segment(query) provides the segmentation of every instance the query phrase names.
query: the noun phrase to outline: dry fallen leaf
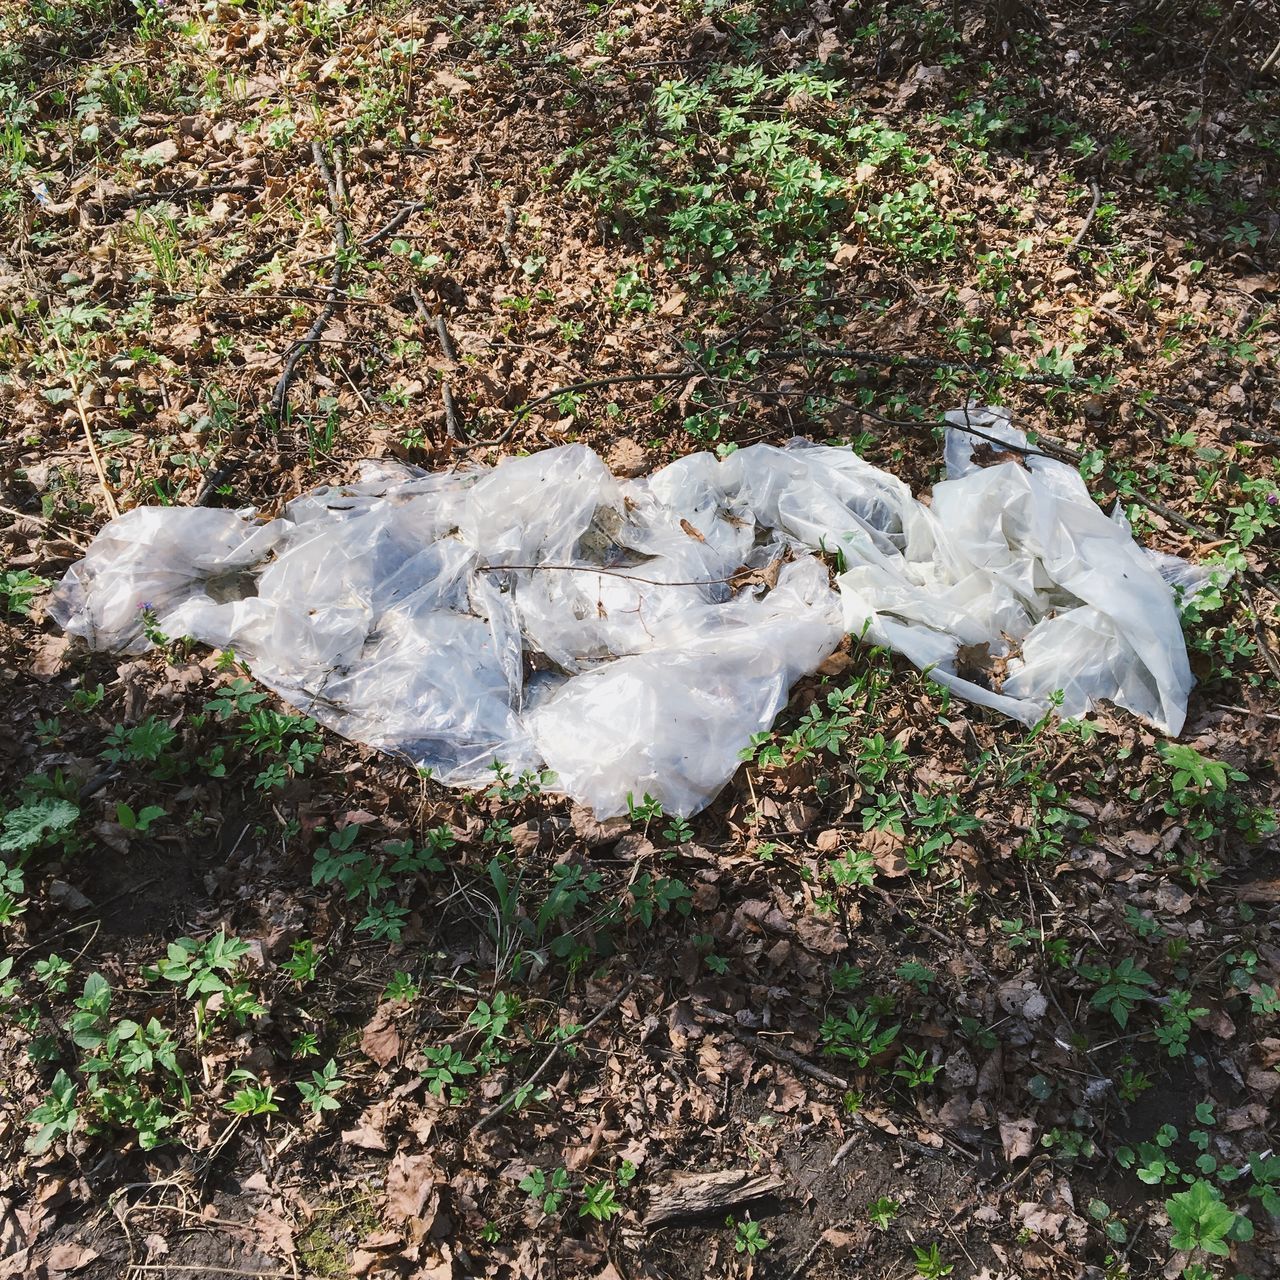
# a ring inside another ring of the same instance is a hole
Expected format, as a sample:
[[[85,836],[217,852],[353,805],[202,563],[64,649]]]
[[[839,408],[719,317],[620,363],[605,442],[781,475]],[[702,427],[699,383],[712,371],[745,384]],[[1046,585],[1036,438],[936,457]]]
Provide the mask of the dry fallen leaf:
[[[1011,1163],[1030,1155],[1034,1149],[1036,1125],[1030,1118],[1013,1118],[1001,1116],[999,1122],[999,1131],[1006,1160]]]
[[[435,1189],[439,1172],[432,1157],[426,1154],[412,1155],[400,1151],[394,1158],[387,1172],[385,1199],[385,1211],[392,1221],[420,1218]]]
[[[373,1017],[363,1029],[361,1040],[361,1050],[381,1067],[386,1067],[399,1058],[402,1048],[401,1036],[395,1024],[393,1007],[389,1004],[379,1005]]]
[[[47,1261],[47,1266],[51,1276],[74,1273],[86,1267],[99,1257],[99,1252],[89,1246],[77,1243],[57,1244],[50,1251]]]

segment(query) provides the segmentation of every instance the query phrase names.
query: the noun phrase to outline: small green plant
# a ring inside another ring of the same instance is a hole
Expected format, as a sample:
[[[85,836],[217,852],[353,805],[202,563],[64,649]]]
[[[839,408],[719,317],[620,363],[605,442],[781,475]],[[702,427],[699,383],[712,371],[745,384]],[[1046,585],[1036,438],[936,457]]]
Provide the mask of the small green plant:
[[[136,813],[127,803],[119,803],[116,808],[117,822],[125,830],[142,834],[147,834],[153,824],[166,816],[166,812],[162,807],[153,805],[145,806]]]
[[[939,1245],[935,1242],[926,1247],[913,1246],[917,1275],[924,1280],[941,1280],[941,1278],[951,1274],[954,1269],[954,1264],[945,1261],[941,1255]]]
[[[0,852],[14,852],[25,854],[67,838],[81,815],[77,804],[63,797],[31,795],[15,807],[6,811],[0,821]]]
[[[860,1068],[868,1067],[872,1059],[888,1050],[899,1033],[900,1024],[881,1028],[879,1016],[868,1009],[860,1010],[850,1005],[843,1017],[827,1017],[820,1030],[824,1054],[853,1061]]]
[[[626,799],[629,820],[634,824],[642,823],[646,829],[650,823],[661,818],[664,813],[662,804],[646,792],[640,802],[636,802],[632,793],[628,793]]]
[[[331,1057],[321,1070],[312,1072],[310,1081],[299,1081],[298,1088],[303,1100],[311,1109],[314,1115],[321,1116],[324,1112],[338,1110],[340,1105],[336,1096],[346,1086],[346,1082],[338,1076],[336,1063]]]
[[[477,1074],[477,1066],[459,1051],[448,1046],[424,1046],[422,1052],[427,1064],[420,1068],[420,1074],[427,1083],[427,1089],[438,1097],[444,1097],[447,1089],[449,1101],[457,1103],[466,1098],[466,1089],[458,1083],[464,1077]]]
[[[411,1003],[418,998],[420,991],[419,987],[411,978],[409,974],[403,971],[396,971],[392,978],[388,983],[382,994],[382,1000],[390,1002]]]
[[[1204,1179],[1196,1179],[1186,1191],[1175,1194],[1166,1201],[1165,1208],[1173,1228],[1172,1247],[1185,1252],[1201,1251],[1208,1254],[1226,1257],[1230,1252],[1228,1240],[1249,1240],[1253,1233],[1248,1218],[1235,1212],[1225,1204],[1217,1188]]]
[[[601,1222],[606,1222],[611,1218],[622,1212],[622,1207],[617,1201],[612,1183],[604,1181],[586,1183],[582,1192],[582,1203],[579,1209],[579,1217],[590,1217]]]
[[[867,1216],[872,1225],[882,1231],[887,1231],[889,1227],[898,1214],[901,1207],[899,1201],[886,1197],[881,1197],[868,1203],[867,1208]]]
[[[535,1168],[519,1182],[518,1187],[538,1203],[544,1216],[551,1216],[559,1212],[569,1188],[569,1175],[563,1167],[558,1167],[548,1176],[543,1170]]]
[[[26,1142],[26,1150],[33,1155],[41,1155],[58,1139],[75,1131],[79,1119],[78,1088],[64,1070],[59,1070],[53,1080],[47,1098],[28,1115],[28,1123],[37,1130]]]
[[[237,1117],[250,1117],[273,1114],[279,1111],[273,1086],[261,1083],[253,1072],[243,1069],[235,1069],[227,1075],[228,1083],[245,1082],[225,1105],[225,1109]]]
[[[215,995],[222,997],[213,1016],[231,1019],[242,1026],[249,1018],[266,1013],[266,1008],[252,994],[245,982],[235,980],[239,964],[249,953],[249,945],[220,931],[203,944],[185,936],[167,945],[167,955],[153,966],[144,967],[142,975],[150,981],[162,980],[177,984],[185,984],[185,999],[195,999],[195,1021],[197,1041],[203,1040],[211,997]]]
[[[1178,1138],[1178,1131],[1174,1125],[1165,1124],[1158,1129],[1150,1142],[1139,1143],[1136,1150],[1125,1145],[1116,1151],[1116,1162],[1124,1169],[1134,1168],[1137,1178],[1149,1185],[1177,1184],[1181,1176],[1181,1167],[1171,1149]]]
[[[1127,1026],[1130,1014],[1141,1003],[1150,998],[1150,991],[1156,981],[1129,956],[1114,966],[1097,966],[1081,965],[1080,970],[1083,977],[1099,985],[1089,1002],[1092,1007],[1109,1011],[1118,1025],[1123,1028]]]
[[[68,991],[68,979],[72,971],[72,963],[54,953],[42,960],[36,961],[33,967],[34,976],[51,995],[64,994]]]
[[[1173,990],[1165,997],[1161,1023],[1153,1029],[1157,1040],[1164,1048],[1170,1058],[1185,1056],[1189,1036],[1195,1019],[1206,1015],[1210,1011],[1203,1007],[1192,1007],[1192,997],[1187,991]]]
[[[308,984],[316,979],[321,954],[312,939],[302,939],[291,944],[291,957],[281,965],[281,971],[301,986]]]
[[[290,1047],[290,1056],[295,1059],[302,1059],[319,1056],[319,1041],[316,1033],[309,1031],[300,1033],[292,1039]]]
[[[1109,1241],[1116,1244],[1125,1244],[1128,1238],[1128,1230],[1123,1220],[1119,1218],[1105,1201],[1095,1198],[1090,1200],[1087,1206],[1087,1215],[1101,1227]]]
[[[940,1069],[940,1064],[930,1064],[926,1062],[928,1051],[923,1049],[915,1050],[905,1046],[898,1060],[893,1075],[905,1082],[908,1088],[919,1088],[933,1083]]]
[[[684,882],[672,877],[655,877],[646,872],[636,877],[631,884],[631,916],[647,928],[651,927],[656,916],[664,915],[673,910],[686,917],[692,909],[692,892]]]
[[[114,726],[106,740],[107,744],[100,753],[103,759],[110,763],[158,763],[177,736],[176,729],[153,714],[131,728],[121,725]]]
[[[744,1254],[750,1259],[770,1247],[770,1239],[761,1229],[757,1222],[749,1218],[738,1223],[731,1214],[726,1220],[726,1225],[734,1229],[734,1248],[736,1253]]]
[[[30,617],[33,600],[50,586],[49,581],[26,570],[11,570],[0,574],[0,612],[7,614],[17,614]]]

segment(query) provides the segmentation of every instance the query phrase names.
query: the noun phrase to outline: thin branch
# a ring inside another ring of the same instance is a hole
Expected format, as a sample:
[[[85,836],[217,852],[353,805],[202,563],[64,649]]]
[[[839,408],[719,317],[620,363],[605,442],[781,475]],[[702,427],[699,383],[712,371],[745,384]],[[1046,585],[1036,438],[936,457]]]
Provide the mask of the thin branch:
[[[29,521],[54,531],[58,536],[65,539],[81,550],[87,549],[88,544],[82,542],[76,532],[45,517],[31,513],[27,513],[11,507],[0,505],[0,513],[11,517],[17,520]]]
[[[53,336],[64,371],[69,381],[84,436],[108,510],[113,518],[120,516],[119,509],[108,483],[106,473],[91,430],[78,377],[72,369],[58,334],[54,331]]]
[[[517,224],[516,214],[513,206],[505,201],[502,207],[504,218],[503,230],[500,242],[500,248],[504,259],[510,266],[514,257],[513,240]]]
[[[519,405],[515,411],[521,417],[539,406],[563,396],[615,385],[652,381],[666,382],[683,380],[698,376],[694,371],[680,370],[614,375],[567,384]]]
[[[443,311],[438,312],[433,318],[420,291],[414,285],[411,289],[411,295],[420,318],[425,325],[431,325],[434,329],[444,357],[453,367],[457,365],[457,356],[446,327]],[[448,373],[446,373],[440,386],[446,422],[446,431],[449,438],[456,441],[466,441],[460,416],[453,396]]]
[[[380,229],[360,239],[357,243],[362,248],[368,248],[376,245],[387,239],[404,226],[414,214],[428,207],[426,201],[414,201],[401,209]],[[306,260],[300,265],[305,266],[317,265],[334,259],[334,253]]]
[[[1275,68],[1280,65],[1280,41],[1262,63],[1259,69],[1258,75],[1267,75]]]
[[[231,183],[164,191],[140,191],[115,193],[103,199],[100,205],[104,210],[152,203],[175,202],[225,194],[248,195],[258,194],[262,189],[259,185],[243,183]]]
[[[414,214],[426,208],[426,203],[422,201],[414,201],[395,214],[382,228],[370,235],[360,240],[360,245],[365,248],[375,245],[388,238],[405,225]]]
[[[1092,201],[1084,222],[1080,229],[1070,243],[1066,252],[1068,257],[1079,249],[1093,222],[1101,201],[1101,193],[1099,185],[1096,181],[1091,181]]]
[[[701,586],[736,582],[742,577],[741,573],[725,577],[694,580],[666,581],[642,577],[620,570],[613,570],[592,566],[584,566],[555,563],[537,564],[508,564],[477,566],[477,572],[532,571],[555,571],[578,572],[622,578],[629,581],[661,586]]]
[[[847,1092],[853,1087],[848,1081],[815,1065],[796,1053],[740,1026],[732,1016],[717,1010],[702,1007],[698,1009],[698,1015],[723,1027],[736,1039],[748,1047],[758,1051],[829,1087]],[[879,1136],[886,1141],[896,1143],[934,1159],[941,1158],[944,1152],[900,1135],[889,1134],[860,1116],[845,1117],[864,1132]],[[971,1159],[976,1159],[970,1151],[952,1144],[953,1148]]]
[[[348,241],[346,223],[340,207],[340,199],[334,177],[327,163],[319,140],[312,140],[312,157],[325,182],[335,223],[334,242],[335,265],[329,288],[327,300],[305,337],[293,346],[286,358],[281,374],[272,393],[270,411],[277,425],[283,426],[287,420],[289,391],[302,357],[317,345],[323,333],[335,314],[344,288],[346,271],[345,254]]]
[[[522,1085],[508,1093],[496,1106],[477,1121],[470,1131],[469,1137],[473,1138],[499,1119],[522,1097],[527,1097],[530,1091],[545,1074],[565,1047],[579,1040],[605,1017],[617,1008],[634,987],[638,979],[633,977],[624,987],[583,1026],[571,1036],[557,1042]]]

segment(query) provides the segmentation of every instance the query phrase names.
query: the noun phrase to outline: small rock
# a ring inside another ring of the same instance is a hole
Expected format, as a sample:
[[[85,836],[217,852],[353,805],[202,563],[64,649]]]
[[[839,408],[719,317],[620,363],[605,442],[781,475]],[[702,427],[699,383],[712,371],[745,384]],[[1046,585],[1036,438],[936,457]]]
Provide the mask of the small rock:
[[[63,880],[52,880],[48,887],[48,894],[51,900],[59,906],[70,912],[82,911],[93,906],[92,902],[81,892],[73,886]]]

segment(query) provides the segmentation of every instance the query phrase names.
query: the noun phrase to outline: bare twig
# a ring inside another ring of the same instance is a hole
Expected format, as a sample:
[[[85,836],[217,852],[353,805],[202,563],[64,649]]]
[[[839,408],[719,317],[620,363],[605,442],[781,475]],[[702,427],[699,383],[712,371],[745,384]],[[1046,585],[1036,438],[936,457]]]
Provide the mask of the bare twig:
[[[427,207],[425,201],[415,201],[400,210],[379,230],[361,239],[359,243],[362,248],[367,248],[378,244],[391,236],[408,222],[413,215]]]
[[[1256,600],[1252,593],[1246,589],[1246,596],[1254,616],[1253,629],[1258,648],[1273,676],[1280,682],[1280,661],[1273,650],[1268,637],[1261,613],[1258,609]]]
[[[244,183],[223,184],[163,191],[146,191],[118,192],[104,198],[100,204],[103,209],[129,207],[152,203],[175,202],[225,194],[252,195],[261,192],[261,186]]]
[[[1230,713],[1247,716],[1252,716],[1280,723],[1280,714],[1273,713],[1224,703],[1214,703],[1215,709]]]
[[[698,1013],[700,1017],[724,1027],[732,1036],[743,1044],[831,1088],[847,1093],[852,1087],[848,1081],[810,1062],[795,1052],[741,1027],[731,1015],[710,1008],[700,1007]],[[893,1142],[933,1159],[942,1158],[944,1152],[900,1135],[885,1132],[862,1117],[855,1114],[846,1118],[862,1132],[878,1136],[886,1142]],[[959,1153],[974,1159],[973,1154],[951,1144]]]
[[[575,565],[555,563],[536,564],[505,564],[478,566],[476,571],[491,573],[513,570],[520,571],[555,571],[578,572],[594,575],[611,576],[650,585],[687,587],[713,585],[734,582],[744,575],[738,574],[726,577],[691,580],[665,581],[642,577],[620,570],[612,570],[590,565]]]
[[[541,405],[563,396],[615,385],[650,381],[665,382],[685,380],[697,376],[693,371],[684,369],[647,373],[630,373],[585,380],[567,384],[521,404],[515,411],[521,417]]]
[[[26,513],[11,507],[0,505],[0,513],[11,517],[17,520],[29,521],[54,531],[60,536],[81,550],[86,549],[88,544],[84,543],[74,531],[47,518],[31,513]]]
[[[91,457],[108,510],[114,519],[121,513],[109,486],[104,467],[91,430],[78,377],[71,367],[61,340],[55,330],[53,335],[63,369],[71,385],[71,389],[86,443]]]
[[[513,206],[509,203],[503,203],[504,223],[500,246],[505,261],[509,264],[513,261],[514,257],[513,241],[517,223],[516,214]]]
[[[346,222],[341,210],[340,198],[335,180],[327,162],[319,140],[312,140],[312,157],[325,182],[335,223],[334,239],[335,247],[334,253],[335,263],[326,302],[306,335],[290,349],[272,395],[269,409],[277,425],[284,425],[288,416],[288,397],[301,357],[316,346],[335,313],[344,288],[346,271],[345,254],[348,242]]]
[[[1070,243],[1067,249],[1067,257],[1079,249],[1094,220],[1101,201],[1101,193],[1099,185],[1096,181],[1091,181],[1092,201],[1084,222],[1080,229]]]
[[[414,286],[411,293],[418,315],[425,325],[431,325],[434,329],[444,357],[453,366],[457,366],[457,356],[448,332],[442,310],[432,316],[420,291]],[[465,441],[461,418],[453,396],[447,372],[441,383],[442,400],[445,414],[447,435],[451,440]]]
[[[1280,42],[1275,47],[1265,59],[1259,68],[1258,75],[1267,75],[1275,68],[1280,66]]]
[[[243,1277],[252,1280],[291,1280],[296,1273],[283,1271],[266,1272],[227,1268],[208,1264],[192,1265],[182,1265],[170,1263],[154,1264],[135,1263],[128,1264],[128,1271],[147,1274],[176,1272],[210,1274]]]
[[[633,978],[578,1031],[555,1044],[524,1083],[510,1092],[491,1110],[481,1117],[471,1129],[469,1136],[473,1138],[503,1116],[521,1097],[525,1097],[543,1076],[566,1046],[580,1039],[604,1018],[617,1008],[635,986],[637,978]]]

